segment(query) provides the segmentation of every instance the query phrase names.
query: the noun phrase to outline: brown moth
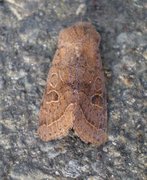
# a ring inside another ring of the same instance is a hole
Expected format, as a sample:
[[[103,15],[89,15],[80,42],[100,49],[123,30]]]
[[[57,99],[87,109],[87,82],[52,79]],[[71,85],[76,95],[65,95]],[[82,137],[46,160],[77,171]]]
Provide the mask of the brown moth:
[[[75,133],[82,141],[100,145],[107,141],[107,109],[106,94],[104,78],[104,74],[102,68],[101,57],[98,49],[100,41],[100,35],[90,23],[86,22],[80,22],[70,27],[66,28],[60,32],[59,37],[58,44],[58,48],[56,52],[48,75],[47,84],[44,94],[41,106],[39,120],[40,118],[40,123],[38,131],[40,138],[44,141],[48,141],[61,138],[67,135],[70,129],[73,129]]]

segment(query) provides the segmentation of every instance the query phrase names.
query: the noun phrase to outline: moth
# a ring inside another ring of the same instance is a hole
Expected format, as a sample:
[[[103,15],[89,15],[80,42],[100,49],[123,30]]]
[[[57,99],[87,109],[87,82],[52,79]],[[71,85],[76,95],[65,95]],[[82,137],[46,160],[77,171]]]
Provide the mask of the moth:
[[[39,124],[38,133],[40,137],[43,141],[48,141],[61,138],[67,135],[70,129],[73,129],[76,135],[84,142],[98,145],[98,146],[106,142],[108,138],[107,131],[107,108],[106,93],[104,76],[99,49],[100,40],[100,36],[93,25],[88,22],[79,22],[69,27],[64,29],[59,33],[58,46],[55,55],[53,59],[51,68],[50,68],[47,80],[47,83],[43,97],[39,117]]]

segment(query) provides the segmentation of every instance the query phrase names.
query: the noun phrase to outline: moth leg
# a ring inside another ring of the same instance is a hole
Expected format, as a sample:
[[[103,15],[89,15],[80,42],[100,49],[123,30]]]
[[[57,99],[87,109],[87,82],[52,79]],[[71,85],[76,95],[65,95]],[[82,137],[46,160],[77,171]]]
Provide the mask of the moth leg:
[[[60,118],[48,125],[44,124],[39,127],[38,132],[38,133],[40,137],[43,141],[48,141],[56,139],[61,138],[67,135],[69,130],[73,127],[73,123],[74,119],[73,111],[74,105],[72,104],[70,104],[66,109],[64,113]]]
[[[107,141],[108,137],[106,132],[102,129],[99,129],[86,120],[86,117],[85,117],[83,112],[81,108],[80,107],[78,114],[75,119],[73,127],[74,130],[76,135],[83,141],[87,143],[90,143],[95,144],[99,146],[102,144],[103,144]]]

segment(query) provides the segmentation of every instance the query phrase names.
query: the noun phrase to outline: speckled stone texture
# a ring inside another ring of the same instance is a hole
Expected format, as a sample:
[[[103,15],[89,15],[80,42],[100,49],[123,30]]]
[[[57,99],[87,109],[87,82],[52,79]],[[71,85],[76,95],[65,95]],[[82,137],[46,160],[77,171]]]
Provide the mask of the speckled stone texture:
[[[146,140],[147,100],[147,29],[146,25],[147,19],[147,4],[146,0],[76,0],[64,0],[60,1],[56,0],[0,0],[0,179],[5,180],[59,180],[73,179],[86,180],[146,180],[146,162],[145,154],[147,153]],[[41,141],[38,137],[36,133],[38,126],[38,114],[49,68],[56,48],[58,35],[60,30],[80,20],[92,22],[100,33],[102,37],[100,49],[107,81],[109,120],[109,141],[103,146],[99,148],[84,143],[71,132],[68,137],[63,139],[46,143]]]

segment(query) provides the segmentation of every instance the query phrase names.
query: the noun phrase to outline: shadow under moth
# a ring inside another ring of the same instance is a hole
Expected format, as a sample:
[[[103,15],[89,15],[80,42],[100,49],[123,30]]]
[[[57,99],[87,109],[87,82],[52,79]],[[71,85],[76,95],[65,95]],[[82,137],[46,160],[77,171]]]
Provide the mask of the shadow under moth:
[[[87,143],[97,144],[98,146],[106,142],[108,138],[107,133],[107,106],[105,85],[104,78],[104,72],[103,74],[101,59],[99,51],[100,35],[90,23],[86,22],[80,22],[62,30],[59,35],[58,43],[58,47],[54,56],[51,67],[48,74],[47,83],[43,97],[39,115],[40,125],[39,123],[38,133],[40,137],[43,141],[48,141],[61,138],[67,135],[70,129],[73,129],[76,135],[83,141]]]

